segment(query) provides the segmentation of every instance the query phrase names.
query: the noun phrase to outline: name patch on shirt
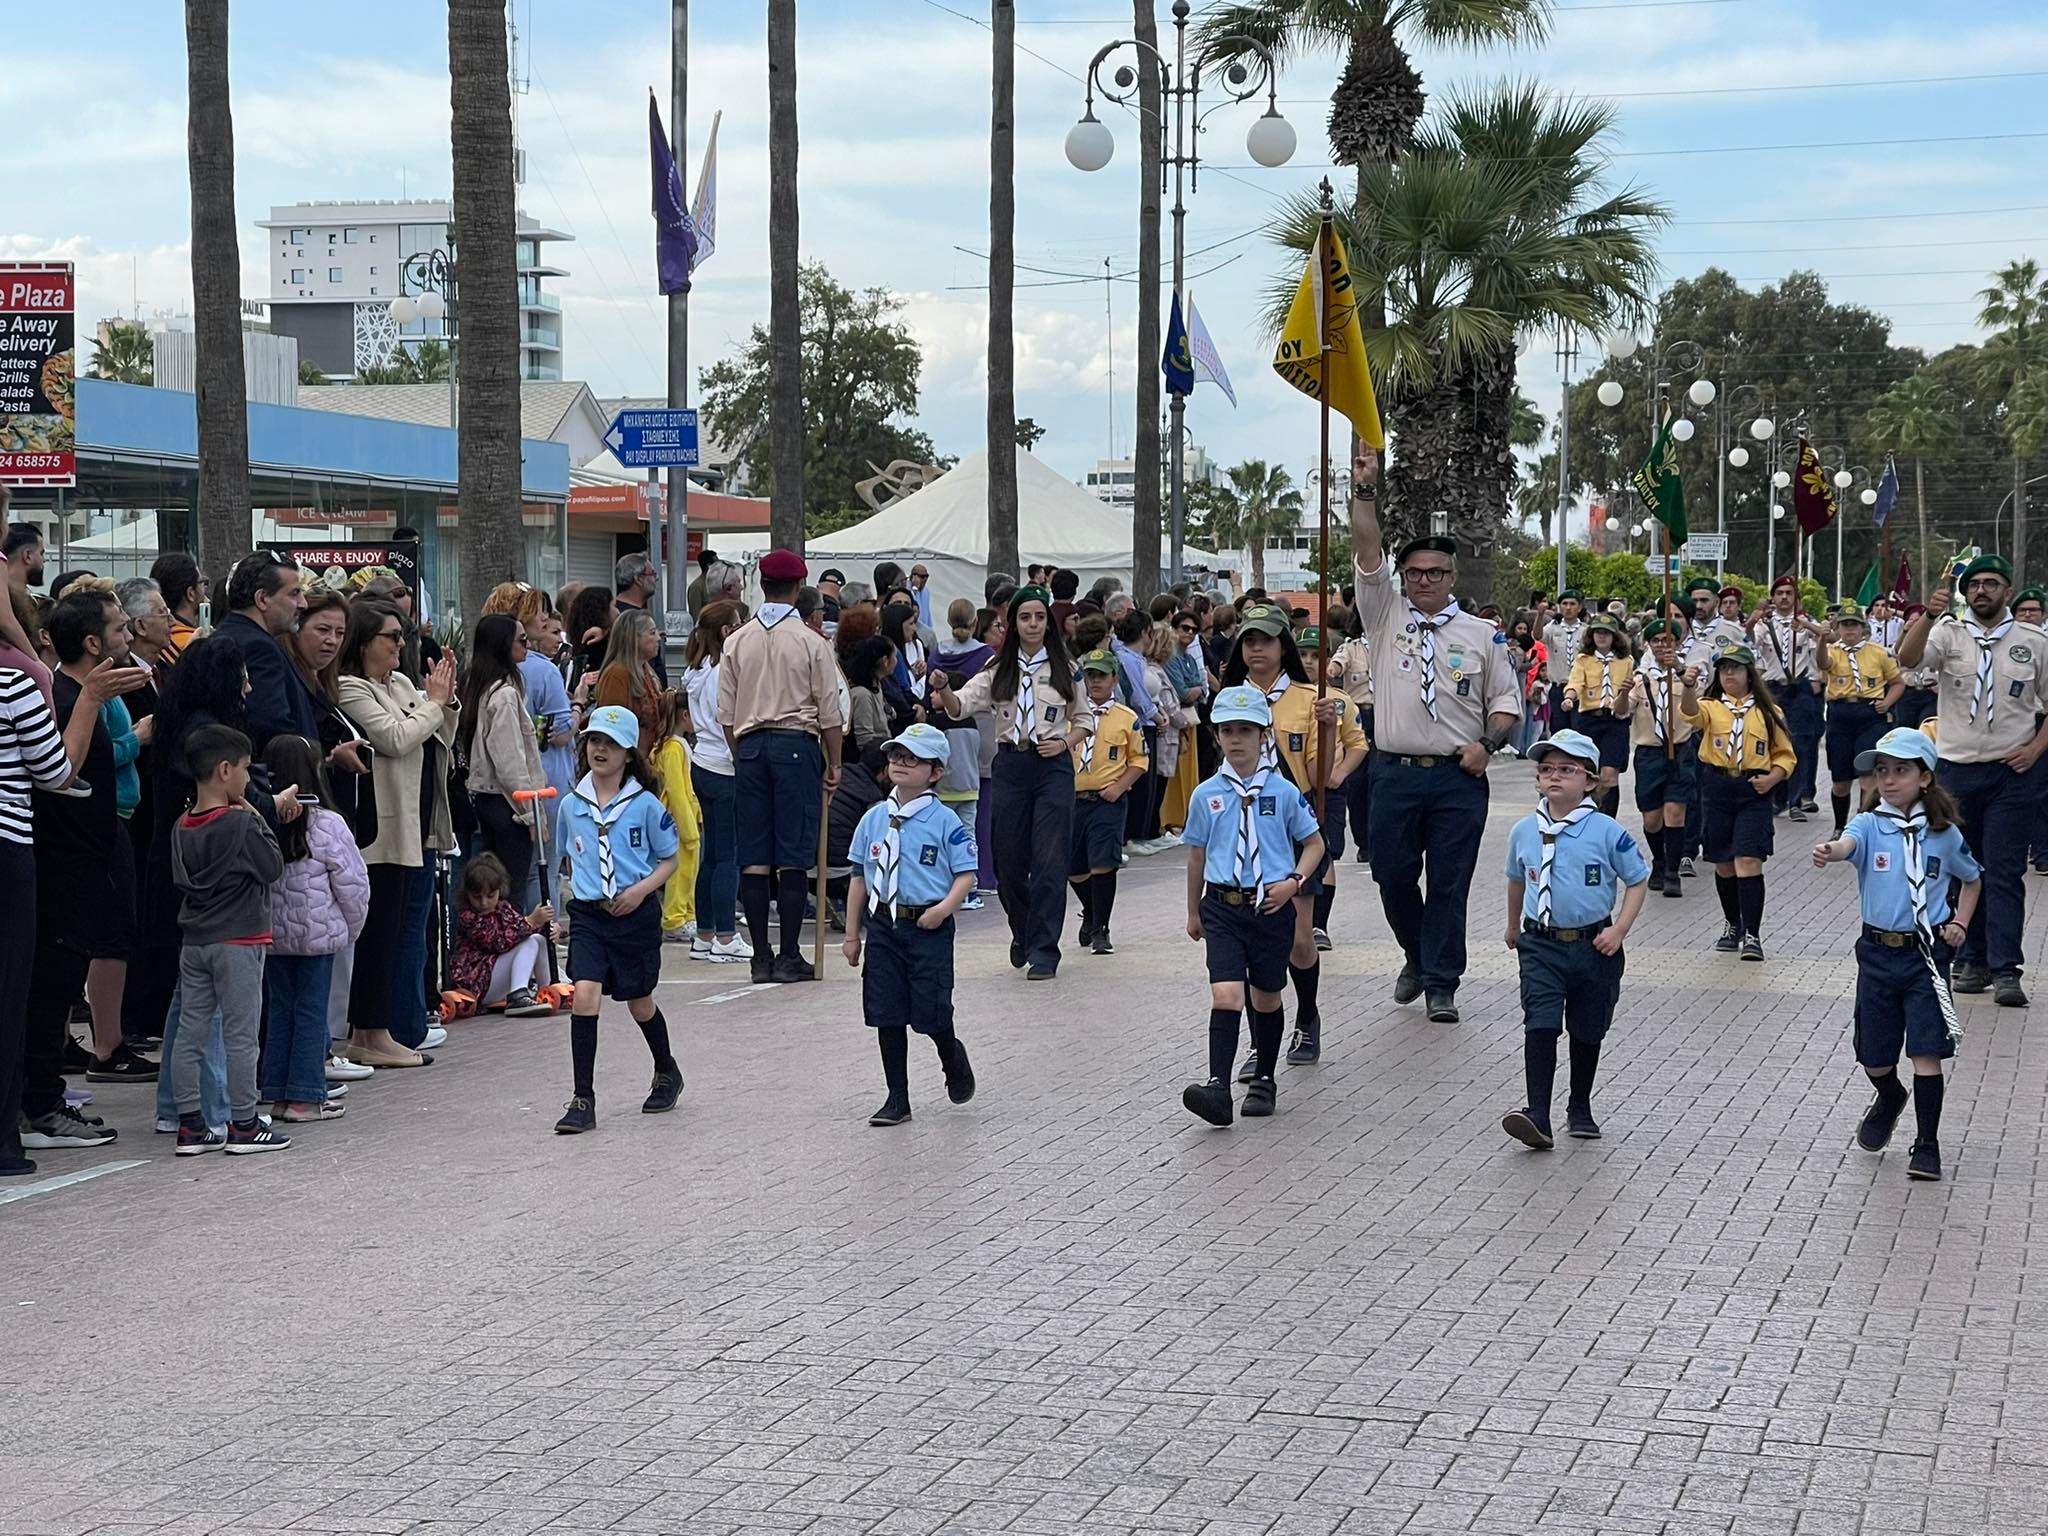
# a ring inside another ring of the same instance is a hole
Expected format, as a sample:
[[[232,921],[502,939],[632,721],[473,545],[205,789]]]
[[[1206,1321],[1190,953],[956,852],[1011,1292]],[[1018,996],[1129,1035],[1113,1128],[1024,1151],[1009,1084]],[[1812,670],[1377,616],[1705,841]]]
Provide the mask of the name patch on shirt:
[[[1469,697],[1471,690],[1471,678],[1458,677],[1456,681],[1456,694],[1461,697]]]

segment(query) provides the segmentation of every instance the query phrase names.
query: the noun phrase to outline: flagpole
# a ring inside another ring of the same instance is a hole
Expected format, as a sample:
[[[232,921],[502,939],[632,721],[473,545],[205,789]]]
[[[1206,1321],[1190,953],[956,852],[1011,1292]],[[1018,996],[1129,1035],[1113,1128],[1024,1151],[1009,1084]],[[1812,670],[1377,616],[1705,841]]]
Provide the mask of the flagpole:
[[[1670,533],[1660,516],[1657,520],[1660,543],[1663,592],[1663,607],[1660,615],[1668,626],[1673,625],[1671,598]],[[1668,765],[1675,756],[1673,700],[1671,681],[1667,676],[1664,701],[1665,713],[1663,736]]]
[[[1329,652],[1330,478],[1329,317],[1329,282],[1320,285],[1321,309],[1318,316],[1320,436],[1318,580],[1318,637],[1315,678],[1319,705],[1327,693],[1327,661]],[[1335,735],[1326,735],[1326,727],[1317,722],[1318,746],[1315,794],[1318,824],[1325,820],[1330,759],[1336,743]],[[1327,177],[1321,183],[1321,217],[1317,240],[1316,260],[1327,265],[1332,228],[1332,187]]]

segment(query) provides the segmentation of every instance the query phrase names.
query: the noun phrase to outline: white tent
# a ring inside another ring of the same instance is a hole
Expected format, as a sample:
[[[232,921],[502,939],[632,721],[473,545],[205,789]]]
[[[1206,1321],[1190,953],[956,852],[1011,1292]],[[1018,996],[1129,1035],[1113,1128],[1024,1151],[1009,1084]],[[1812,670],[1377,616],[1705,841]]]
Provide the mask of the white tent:
[[[869,581],[876,564],[892,560],[907,569],[920,562],[929,570],[933,620],[942,627],[949,602],[961,596],[981,606],[988,572],[988,456],[985,449],[969,455],[934,483],[856,525],[806,542],[805,557],[814,580],[823,568],[837,567],[852,581]],[[1102,501],[1067,480],[1021,447],[1017,452],[1020,564],[1051,563],[1078,573],[1083,593],[1098,576],[1117,576],[1132,587],[1131,511]],[[1216,556],[1186,547],[1186,561],[1213,566]]]

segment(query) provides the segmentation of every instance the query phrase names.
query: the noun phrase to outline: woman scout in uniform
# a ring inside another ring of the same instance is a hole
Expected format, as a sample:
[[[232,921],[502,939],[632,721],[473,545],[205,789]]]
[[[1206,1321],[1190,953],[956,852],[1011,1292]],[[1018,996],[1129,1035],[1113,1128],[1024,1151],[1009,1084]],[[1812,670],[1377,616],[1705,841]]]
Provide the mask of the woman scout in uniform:
[[[1629,759],[1629,719],[1623,701],[1636,667],[1626,648],[1620,624],[1605,615],[1592,621],[1587,628],[1587,649],[1581,652],[1572,667],[1563,697],[1564,709],[1573,715],[1576,728],[1594,742],[1600,754],[1596,799],[1602,811],[1612,818],[1619,808],[1619,775]]]
[[[1094,729],[1073,748],[1075,797],[1069,878],[1082,904],[1078,944],[1098,955],[1114,954],[1109,925],[1114,905],[1128,810],[1127,793],[1150,768],[1143,731],[1134,712],[1116,699],[1120,665],[1113,652],[1097,648],[1082,658],[1080,664],[1088,714]]]
[[[1680,712],[1700,733],[1699,759],[1704,855],[1716,868],[1716,885],[1727,924],[1714,949],[1739,953],[1745,961],[1763,961],[1760,921],[1764,903],[1762,868],[1774,848],[1772,792],[1793,770],[1796,759],[1786,724],[1746,645],[1721,650],[1706,695]]]
[[[877,1035],[887,1089],[886,1101],[870,1118],[870,1126],[895,1126],[911,1118],[908,1084],[908,1030],[931,1038],[941,1063],[950,1100],[958,1105],[974,1097],[976,1083],[966,1052],[954,1032],[954,915],[974,887],[979,858],[973,839],[955,812],[938,799],[934,789],[950,761],[949,733],[919,722],[885,744],[890,795],[865,811],[850,841],[851,877],[842,952],[849,964],[862,970],[863,1015]],[[868,940],[867,964],[862,966],[863,932]]]
[[[1616,711],[1626,718],[1634,750],[1635,795],[1650,852],[1648,886],[1670,898],[1683,898],[1680,859],[1689,804],[1696,790],[1697,754],[1694,726],[1682,711],[1697,704],[1699,676],[1696,668],[1677,669],[1677,639],[1672,621],[1659,618],[1645,624],[1641,634],[1650,649],[1643,665],[1621,689]]]
[[[1841,834],[1848,818],[1852,785],[1867,799],[1872,784],[1857,778],[1855,764],[1860,755],[1867,754],[1887,728],[1885,717],[1905,688],[1897,664],[1889,652],[1869,638],[1862,609],[1851,600],[1840,604],[1833,643],[1823,634],[1817,640],[1819,665],[1826,680],[1827,713],[1826,736],[1836,835]]]
[[[1210,1125],[1228,1126],[1234,1118],[1229,1076],[1238,1041],[1240,1013],[1249,1001],[1254,1067],[1242,1106],[1246,1117],[1270,1116],[1276,1104],[1275,1073],[1283,1029],[1284,962],[1296,939],[1298,894],[1326,853],[1313,811],[1302,793],[1282,775],[1271,748],[1272,709],[1260,687],[1241,683],[1223,688],[1213,699],[1212,716],[1224,759],[1217,773],[1196,786],[1182,840],[1188,849],[1187,933],[1205,946],[1210,983],[1209,1078],[1184,1089],[1183,1105]]]
[[[1325,727],[1335,728],[1337,758],[1331,763],[1319,840],[1325,855],[1295,894],[1295,931],[1287,966],[1297,998],[1295,1036],[1286,1058],[1293,1064],[1314,1063],[1320,1057],[1319,956],[1313,937],[1313,901],[1342,849],[1343,785],[1348,775],[1365,761],[1366,743],[1346,698],[1333,694],[1318,699],[1282,608],[1256,604],[1241,612],[1238,634],[1221,676],[1225,687],[1247,684],[1257,689],[1269,704],[1271,736],[1264,745],[1264,761],[1303,794],[1311,797]]]
[[[1857,1059],[1877,1091],[1857,1130],[1857,1144],[1868,1152],[1884,1150],[1909,1097],[1895,1070],[1902,1050],[1912,1061],[1917,1135],[1908,1160],[1909,1179],[1941,1179],[1938,1133],[1945,1086],[1940,1062],[1953,1055],[1961,1034],[1948,984],[1951,958],[1963,941],[1981,893],[1981,869],[1964,840],[1954,799],[1935,782],[1935,744],[1915,729],[1893,729],[1854,765],[1875,780],[1880,803],[1850,820],[1840,837],[1814,847],[1814,864],[1849,861],[1858,873],[1862,930],[1855,947],[1858,975],[1854,1036]],[[1962,881],[1954,910],[1950,906],[1950,880]]]
[[[932,674],[930,700],[955,720],[994,711],[998,746],[992,767],[991,826],[1000,897],[1011,929],[1010,962],[1031,980],[1048,980],[1057,975],[1074,812],[1073,749],[1092,726],[1077,689],[1064,642],[1049,618],[1051,599],[1044,589],[1026,586],[1011,595],[1006,632],[995,660],[955,694],[941,674]]]
[[[1551,1116],[1558,1034],[1570,1033],[1567,1134],[1594,1140],[1602,1134],[1591,1112],[1591,1095],[1602,1042],[1610,1029],[1624,968],[1622,942],[1640,912],[1650,871],[1639,847],[1617,821],[1600,811],[1591,791],[1601,767],[1601,751],[1587,736],[1567,728],[1531,749],[1540,799],[1537,811],[1518,822],[1510,834],[1507,856],[1507,946],[1517,953],[1523,1014],[1526,1105],[1503,1116],[1502,1130],[1524,1145],[1541,1150],[1552,1148]]]
[[[1318,953],[1334,948],[1328,931],[1337,891],[1337,871],[1345,846],[1346,819],[1352,812],[1353,788],[1369,779],[1369,766],[1362,760],[1338,776],[1333,768],[1325,841],[1329,865],[1312,884],[1315,888],[1311,902],[1311,938]],[[1369,736],[1355,700],[1345,686],[1342,649],[1328,653],[1324,676],[1336,704],[1337,733],[1341,741],[1349,737],[1343,728],[1348,720],[1358,723],[1358,749],[1369,757]],[[1305,667],[1311,667],[1323,638],[1318,626],[1306,626],[1296,633],[1295,643],[1303,655]],[[1313,806],[1313,779],[1299,785]],[[1319,744],[1330,729],[1322,726],[1317,732]]]
[[[596,1128],[594,1078],[598,1016],[603,995],[626,1003],[652,1054],[656,1075],[641,1112],[651,1114],[672,1110],[685,1083],[672,1052],[665,1019],[652,997],[660,972],[662,942],[660,894],[677,861],[680,836],[659,795],[660,783],[639,747],[639,722],[630,710],[616,705],[594,708],[582,729],[580,778],[558,815],[558,844],[569,863],[570,927],[568,971],[574,986],[571,1025],[573,1094],[555,1129],[558,1134],[578,1134]]]

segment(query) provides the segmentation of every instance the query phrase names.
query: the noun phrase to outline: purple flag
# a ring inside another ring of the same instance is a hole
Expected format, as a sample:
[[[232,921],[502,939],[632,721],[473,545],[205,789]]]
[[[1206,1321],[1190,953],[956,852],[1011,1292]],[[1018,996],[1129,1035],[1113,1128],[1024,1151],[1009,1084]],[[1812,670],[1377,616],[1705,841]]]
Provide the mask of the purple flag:
[[[691,266],[699,242],[685,203],[681,177],[661,121],[652,91],[649,99],[653,196],[652,209],[657,227],[658,290],[664,295],[689,291]]]

